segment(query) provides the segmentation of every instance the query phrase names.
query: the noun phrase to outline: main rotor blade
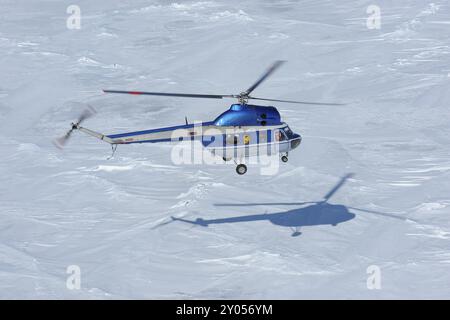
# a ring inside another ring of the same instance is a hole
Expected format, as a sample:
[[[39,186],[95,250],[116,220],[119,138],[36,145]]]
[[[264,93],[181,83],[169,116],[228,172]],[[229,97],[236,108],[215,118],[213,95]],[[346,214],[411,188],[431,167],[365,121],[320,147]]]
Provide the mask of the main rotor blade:
[[[248,95],[256,88],[268,77],[286,61],[279,60],[277,61],[275,61],[271,67],[257,80],[254,84],[245,91],[246,94]]]
[[[300,104],[315,105],[322,105],[337,106],[344,105],[346,104],[336,103],[329,103],[315,102],[299,101],[287,100],[271,99],[252,97],[248,97],[248,99],[260,100],[267,101],[279,102],[290,103]]]
[[[364,209],[348,206],[347,207],[347,208],[364,212],[371,213],[378,215],[392,218],[401,220],[406,221],[411,220],[409,221],[417,222],[416,220],[408,217],[404,217],[394,213],[387,213],[376,211]]]
[[[261,202],[259,203],[217,203],[213,205],[217,206],[226,207],[230,206],[235,207],[258,206],[290,206],[292,205],[299,206],[307,204],[314,204],[318,202]]]
[[[132,94],[133,95],[143,95],[164,96],[182,97],[197,98],[202,98],[221,99],[226,97],[230,97],[232,98],[237,96],[231,95],[221,95],[199,94],[195,94],[177,93],[155,92],[132,91],[114,90],[102,90],[106,93]]]

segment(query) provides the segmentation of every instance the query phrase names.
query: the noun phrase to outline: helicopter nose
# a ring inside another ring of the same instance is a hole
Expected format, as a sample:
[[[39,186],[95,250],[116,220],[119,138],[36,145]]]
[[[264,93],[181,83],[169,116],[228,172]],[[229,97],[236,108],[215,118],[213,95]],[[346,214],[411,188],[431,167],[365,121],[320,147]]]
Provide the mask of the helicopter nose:
[[[299,134],[294,134],[293,139],[291,141],[291,149],[295,149],[296,148],[300,145],[302,138]]]

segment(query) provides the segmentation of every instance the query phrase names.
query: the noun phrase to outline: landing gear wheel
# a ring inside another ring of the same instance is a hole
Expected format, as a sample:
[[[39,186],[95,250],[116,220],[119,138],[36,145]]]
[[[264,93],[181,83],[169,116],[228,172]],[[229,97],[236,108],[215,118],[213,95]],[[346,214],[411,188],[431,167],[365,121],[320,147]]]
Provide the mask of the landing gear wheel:
[[[282,156],[281,158],[282,162],[286,163],[287,161],[288,163],[288,157],[286,156]]]
[[[236,168],[236,172],[240,175],[242,175],[246,173],[247,171],[247,166],[243,164],[239,164]]]

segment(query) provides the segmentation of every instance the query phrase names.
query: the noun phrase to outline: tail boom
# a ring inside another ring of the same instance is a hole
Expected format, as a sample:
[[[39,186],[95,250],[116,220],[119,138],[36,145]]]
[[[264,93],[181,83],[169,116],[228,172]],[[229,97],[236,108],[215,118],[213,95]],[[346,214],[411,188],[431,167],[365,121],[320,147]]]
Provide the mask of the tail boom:
[[[117,142],[105,135],[94,131],[80,126],[76,126],[76,129],[80,130],[82,132],[106,142],[110,144],[116,144]]]

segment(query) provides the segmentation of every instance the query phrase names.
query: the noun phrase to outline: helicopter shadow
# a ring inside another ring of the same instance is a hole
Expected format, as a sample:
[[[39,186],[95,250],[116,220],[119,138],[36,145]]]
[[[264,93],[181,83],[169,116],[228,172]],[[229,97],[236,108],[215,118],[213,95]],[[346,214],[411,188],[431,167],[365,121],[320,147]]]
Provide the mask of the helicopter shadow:
[[[341,223],[354,219],[356,215],[350,211],[351,209],[397,219],[404,220],[410,220],[403,217],[392,214],[346,206],[339,204],[331,204],[327,201],[344,185],[344,183],[354,175],[350,173],[341,178],[339,182],[323,197],[323,200],[315,202],[289,202],[257,203],[235,204],[216,204],[216,206],[231,207],[256,206],[281,205],[295,205],[300,207],[290,210],[282,212],[267,214],[259,214],[213,219],[208,219],[198,218],[194,221],[181,218],[171,217],[173,221],[179,221],[195,225],[206,227],[212,224],[220,224],[250,222],[267,220],[275,225],[291,228],[293,237],[301,235],[300,228],[304,227],[324,225],[336,226]]]
[[[308,226],[327,225],[337,226],[339,224],[355,218],[355,214],[351,213],[344,205],[336,205],[324,203],[325,204],[320,204],[310,205],[302,208],[298,208],[284,212],[268,214],[261,214],[214,219],[208,219],[198,218],[194,221],[172,217],[173,220],[180,221],[205,227],[207,227],[212,224],[236,223],[266,220],[275,225],[292,228],[292,236],[297,236],[301,234],[300,229],[302,227]]]
[[[310,226],[327,225],[336,226],[341,223],[348,221],[355,218],[355,214],[349,211],[348,207],[338,204],[331,204],[327,202],[331,197],[345,182],[353,174],[348,174],[340,179],[340,181],[325,195],[324,200],[316,202],[272,203],[258,203],[236,204],[216,204],[216,206],[248,206],[271,205],[300,205],[301,207],[283,212],[267,214],[260,214],[214,219],[208,219],[198,218],[193,221],[185,219],[172,217],[172,220],[179,221],[196,225],[207,227],[212,224],[237,223],[259,221],[266,220],[275,225],[292,228],[292,236],[297,236],[301,234],[300,227]]]

